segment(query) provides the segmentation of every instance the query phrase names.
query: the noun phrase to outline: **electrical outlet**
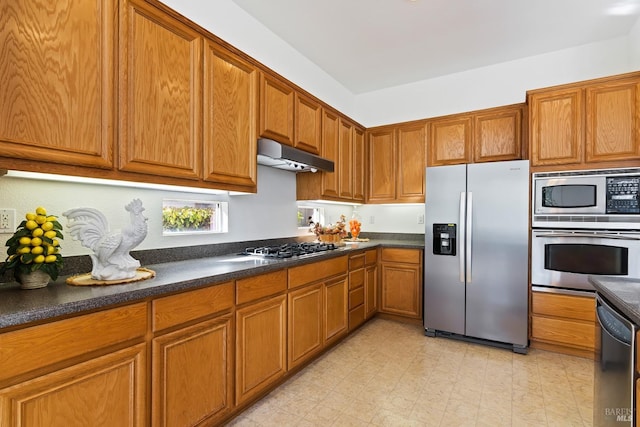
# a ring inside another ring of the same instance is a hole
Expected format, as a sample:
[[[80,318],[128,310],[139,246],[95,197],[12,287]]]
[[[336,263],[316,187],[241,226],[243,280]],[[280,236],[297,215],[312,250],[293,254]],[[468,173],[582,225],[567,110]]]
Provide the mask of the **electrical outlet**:
[[[10,233],[14,232],[16,227],[15,223],[16,211],[15,209],[0,209],[0,233]]]
[[[417,221],[418,224],[424,224],[424,214],[418,214]]]
[[[374,216],[370,216],[370,220],[369,222],[370,224],[374,224],[375,222],[375,218]]]

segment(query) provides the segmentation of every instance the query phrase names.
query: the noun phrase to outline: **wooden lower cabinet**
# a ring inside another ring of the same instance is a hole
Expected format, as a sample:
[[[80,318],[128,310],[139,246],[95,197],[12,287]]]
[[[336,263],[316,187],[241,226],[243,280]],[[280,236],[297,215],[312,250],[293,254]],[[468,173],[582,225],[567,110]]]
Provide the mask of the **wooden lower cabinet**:
[[[287,335],[287,295],[280,295],[266,300],[246,306],[236,311],[236,374],[235,378],[236,386],[236,404],[241,404],[251,399],[267,388],[286,373]]]
[[[326,282],[323,290],[324,302],[324,322],[323,329],[324,333],[323,337],[325,346],[331,342],[343,336],[347,332],[348,326],[348,316],[347,312],[348,304],[348,284],[346,276],[339,277],[341,278]]]
[[[365,272],[365,286],[364,290],[365,304],[364,309],[365,319],[371,318],[378,311],[378,282],[377,278],[378,274],[378,269],[376,265],[366,267]]]
[[[416,319],[422,319],[422,269],[421,265],[422,251],[414,249],[394,248],[382,248],[381,279],[380,312]]]
[[[232,316],[228,315],[210,320],[163,335],[154,339],[152,345],[153,350],[152,367],[152,425],[159,426],[197,425],[200,421],[213,422],[228,414],[233,407],[233,373],[232,369],[233,341]]]
[[[595,346],[596,323],[595,314],[595,302],[593,297],[569,295],[532,291],[531,320],[531,347],[591,358],[595,357]]]
[[[289,303],[288,342],[288,364],[289,370],[308,359],[321,349],[323,344],[322,318],[323,304],[323,283],[302,288],[289,293],[288,298]]]
[[[147,425],[145,396],[146,390],[146,381],[145,344],[140,344],[61,369],[0,390],[0,426],[58,426],[62,427],[75,426],[137,426],[142,427]]]

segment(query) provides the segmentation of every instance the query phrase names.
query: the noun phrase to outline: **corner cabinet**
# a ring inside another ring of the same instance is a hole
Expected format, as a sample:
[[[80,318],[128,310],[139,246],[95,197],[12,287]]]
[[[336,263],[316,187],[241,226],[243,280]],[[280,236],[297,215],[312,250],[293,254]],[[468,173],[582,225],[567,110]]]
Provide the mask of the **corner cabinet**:
[[[634,166],[640,158],[640,128],[638,124],[640,117],[640,73],[631,73],[622,75],[531,91],[527,92],[530,114],[530,150],[531,166],[548,170],[554,168],[587,169],[592,168]]]
[[[204,180],[214,183],[230,184],[249,191],[255,191],[257,187],[257,145],[256,126],[258,107],[258,95],[259,73],[254,66],[229,51],[214,43],[207,41],[205,46],[204,69]]]
[[[413,319],[422,319],[422,285],[423,281],[422,274],[422,251],[418,249],[390,248],[383,248],[381,252],[381,271],[380,312]]]
[[[486,162],[495,161],[514,160],[524,158],[526,144],[523,141],[526,134],[523,119],[526,108],[524,104],[517,104],[436,118],[429,120],[428,144],[429,148],[428,166]]]
[[[372,203],[392,203],[401,202],[417,203],[424,202],[425,192],[425,174],[427,146],[426,141],[426,129],[425,122],[413,123],[383,127],[368,131],[369,167],[369,186],[367,202]]]
[[[120,117],[120,154],[119,169],[124,171],[194,180],[199,180],[201,176],[202,138],[202,61],[203,37],[194,29],[143,1],[125,0],[120,7],[120,97],[119,101]]]
[[[114,0],[100,0],[92,2],[53,2],[44,7],[34,2],[15,0],[3,1],[0,17],[0,43],[3,47],[0,71],[0,168],[34,170],[34,161],[66,165],[69,169],[78,166],[112,170],[116,132],[113,125],[116,115],[115,83],[117,54],[117,37],[114,33],[118,2]]]

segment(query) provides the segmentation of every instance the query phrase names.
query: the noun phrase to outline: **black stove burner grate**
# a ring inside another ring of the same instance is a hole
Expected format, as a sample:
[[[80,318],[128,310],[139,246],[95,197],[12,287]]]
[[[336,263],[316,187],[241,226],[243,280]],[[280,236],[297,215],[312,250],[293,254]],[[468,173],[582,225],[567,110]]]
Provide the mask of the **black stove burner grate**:
[[[306,242],[304,243],[294,243],[275,246],[253,247],[249,247],[244,250],[243,254],[248,255],[258,255],[270,258],[290,258],[296,256],[306,255],[331,250],[337,249],[334,243],[312,243]]]

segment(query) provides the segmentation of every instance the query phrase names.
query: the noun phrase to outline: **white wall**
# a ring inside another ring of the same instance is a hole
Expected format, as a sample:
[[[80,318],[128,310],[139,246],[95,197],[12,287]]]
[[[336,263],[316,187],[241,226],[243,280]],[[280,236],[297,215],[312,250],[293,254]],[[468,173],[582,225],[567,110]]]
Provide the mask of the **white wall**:
[[[25,213],[34,211],[37,206],[44,206],[50,214],[58,215],[64,228],[67,222],[61,214],[69,209],[79,207],[93,207],[103,212],[109,222],[111,231],[119,230],[129,222],[129,215],[123,207],[136,197],[142,200],[148,222],[148,236],[138,249],[149,249],[198,245],[296,236],[298,232],[296,221],[295,174],[268,167],[258,166],[258,194],[234,196],[202,194],[90,184],[60,182],[8,177],[0,177],[0,208],[16,209],[16,227],[22,219]],[[163,198],[195,200],[216,200],[229,201],[229,233],[163,237],[161,213]],[[63,255],[70,256],[87,254],[91,252],[65,234],[63,245]],[[0,234],[0,242],[4,242],[13,234]],[[0,260],[4,260],[3,253]]]

